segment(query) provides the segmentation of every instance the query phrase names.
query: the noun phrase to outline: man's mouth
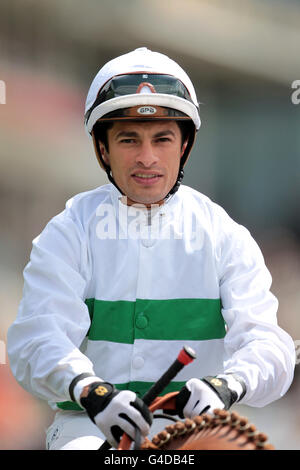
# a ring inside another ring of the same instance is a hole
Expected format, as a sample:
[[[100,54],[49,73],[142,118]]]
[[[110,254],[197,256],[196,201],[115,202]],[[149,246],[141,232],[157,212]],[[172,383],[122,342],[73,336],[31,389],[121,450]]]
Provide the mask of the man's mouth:
[[[137,173],[133,173],[132,176],[136,182],[138,182],[144,184],[152,184],[157,182],[162,176],[163,175],[155,173],[151,173],[135,172]]]
[[[154,174],[146,174],[140,173],[136,173],[132,176],[135,176],[141,178],[149,179],[150,178],[160,177],[162,175]]]

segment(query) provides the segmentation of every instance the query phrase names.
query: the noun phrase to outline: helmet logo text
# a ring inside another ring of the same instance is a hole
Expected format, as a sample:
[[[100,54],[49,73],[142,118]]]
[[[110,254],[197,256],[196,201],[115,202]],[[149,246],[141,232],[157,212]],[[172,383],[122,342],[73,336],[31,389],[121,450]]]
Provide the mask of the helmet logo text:
[[[151,106],[144,106],[137,109],[137,112],[142,115],[152,115],[156,113],[157,111],[157,109]]]

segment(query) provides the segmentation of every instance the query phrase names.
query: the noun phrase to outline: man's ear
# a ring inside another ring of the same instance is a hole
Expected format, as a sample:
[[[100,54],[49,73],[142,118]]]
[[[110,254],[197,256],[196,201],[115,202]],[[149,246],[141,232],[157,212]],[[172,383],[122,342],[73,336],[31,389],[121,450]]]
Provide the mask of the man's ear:
[[[183,156],[187,147],[188,143],[188,139],[186,139],[183,144],[181,150],[181,157]]]
[[[99,147],[101,154],[103,160],[105,164],[109,165],[109,156],[105,146],[103,143],[99,141]]]

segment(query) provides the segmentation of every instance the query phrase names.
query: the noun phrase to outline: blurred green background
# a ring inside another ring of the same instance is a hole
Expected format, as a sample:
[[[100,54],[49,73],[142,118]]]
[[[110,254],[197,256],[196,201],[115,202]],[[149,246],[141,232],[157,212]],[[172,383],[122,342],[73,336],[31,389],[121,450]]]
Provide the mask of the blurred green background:
[[[273,291],[280,301],[278,322],[297,341],[300,337],[300,217],[299,210],[300,188],[300,106],[292,103],[292,82],[300,77],[299,45],[300,41],[300,0],[151,0],[43,0],[2,0],[0,4],[0,81],[5,84],[5,101],[0,97],[0,337],[3,352],[7,328],[15,318],[22,293],[22,272],[30,254],[32,239],[38,235],[49,219],[63,209],[66,200],[75,194],[106,183],[106,177],[97,164],[92,145],[84,131],[83,120],[85,97],[91,81],[98,70],[107,60],[142,46],[165,53],[180,63],[187,71],[195,84],[201,107],[202,126],[187,167],[184,182],[209,196],[224,207],[235,220],[247,226],[260,245],[273,278]],[[44,449],[45,430],[53,416],[48,406],[25,393],[11,376],[8,361],[2,355],[0,370],[0,449]],[[245,415],[261,430],[267,433],[271,442],[279,449],[300,449],[300,374],[296,366],[294,383],[284,398],[262,409],[237,406],[238,412]]]

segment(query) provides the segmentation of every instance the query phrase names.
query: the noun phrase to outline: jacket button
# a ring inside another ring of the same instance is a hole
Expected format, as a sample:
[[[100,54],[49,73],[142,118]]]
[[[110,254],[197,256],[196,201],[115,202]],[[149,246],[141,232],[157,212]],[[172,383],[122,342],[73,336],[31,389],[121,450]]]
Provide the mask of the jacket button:
[[[142,239],[141,241],[142,245],[146,248],[151,248],[156,242],[156,240],[154,239]]]
[[[145,362],[143,357],[139,356],[137,356],[133,358],[132,363],[133,368],[138,369],[142,368],[144,366],[144,362]]]
[[[135,323],[136,327],[140,329],[143,329],[147,327],[149,322],[148,318],[143,314],[145,313],[140,313],[137,317]]]

